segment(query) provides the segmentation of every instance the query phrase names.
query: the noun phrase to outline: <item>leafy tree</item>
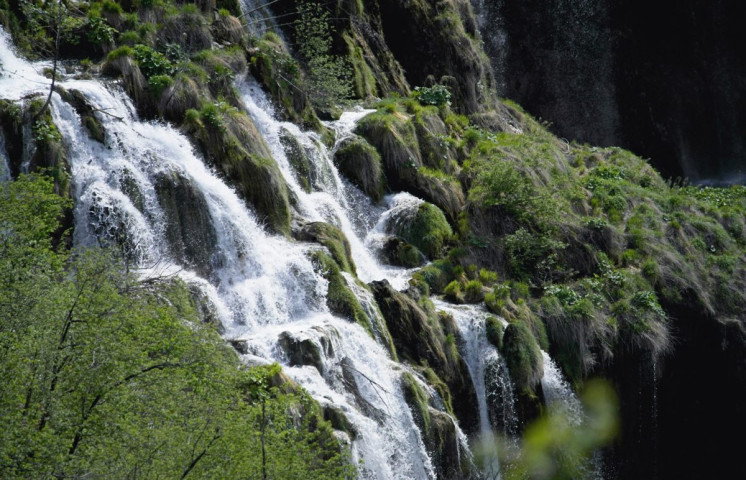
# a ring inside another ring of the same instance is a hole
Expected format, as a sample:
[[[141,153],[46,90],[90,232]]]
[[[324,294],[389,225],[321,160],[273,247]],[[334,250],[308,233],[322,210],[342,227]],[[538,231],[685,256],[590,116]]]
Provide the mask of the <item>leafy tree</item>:
[[[327,108],[351,96],[352,92],[352,73],[350,65],[344,58],[332,54],[332,35],[334,28],[329,22],[329,12],[322,4],[312,1],[303,0],[297,3],[298,18],[295,22],[295,36],[302,62],[308,72],[307,93],[312,103],[319,108]]]

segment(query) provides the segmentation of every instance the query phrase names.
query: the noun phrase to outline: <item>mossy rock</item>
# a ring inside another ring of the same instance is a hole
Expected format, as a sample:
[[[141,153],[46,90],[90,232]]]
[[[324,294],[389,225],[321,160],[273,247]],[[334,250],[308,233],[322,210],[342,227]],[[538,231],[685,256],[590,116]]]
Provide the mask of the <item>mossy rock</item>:
[[[324,366],[323,361],[325,354],[333,355],[332,346],[328,339],[322,336],[321,347],[310,339],[306,338],[301,339],[297,338],[288,332],[282,332],[278,339],[278,344],[286,354],[289,361],[289,366],[312,366],[317,369],[320,374],[324,375]],[[322,352],[322,348],[327,352]]]
[[[377,281],[369,284],[390,332],[399,357],[416,365],[429,366],[448,388],[448,393],[443,396],[453,400],[453,409],[465,431],[472,432],[478,430],[478,416],[476,406],[476,394],[466,364],[459,354],[453,343],[449,344],[448,337],[453,337],[455,326],[429,315],[410,297],[393,289],[386,281]]]
[[[213,36],[216,41],[228,45],[245,45],[245,29],[238,18],[228,15],[218,15],[210,27]]]
[[[486,335],[488,340],[493,346],[499,350],[503,350],[503,339],[505,328],[502,322],[495,317],[489,316],[485,321],[485,325]]]
[[[349,242],[343,232],[338,228],[330,224],[322,222],[312,222],[301,225],[299,229],[294,232],[295,238],[302,241],[309,241],[316,242],[326,247],[330,252],[332,257],[339,267],[344,271],[352,274],[356,274],[356,268],[351,255],[351,248]]]
[[[72,105],[75,110],[81,118],[83,124],[91,138],[101,143],[105,142],[105,130],[102,124],[95,115],[95,111],[81,92],[74,89],[67,90],[57,85],[55,89],[62,99]]]
[[[159,26],[157,35],[158,41],[164,44],[179,44],[185,52],[196,52],[206,49],[211,48],[213,42],[213,38],[205,19],[202,15],[195,13],[182,13],[177,15],[169,16],[163,19]]]
[[[298,63],[293,59],[281,38],[274,34],[267,34],[258,42],[256,47],[250,50],[250,62],[249,66],[252,76],[258,80],[280,108],[280,112],[284,118],[311,130],[318,131],[323,131],[324,129],[305,93],[297,88],[296,83],[300,83],[300,76]]]
[[[388,264],[408,268],[412,268],[422,266],[427,260],[424,254],[416,247],[397,237],[392,237],[385,242],[381,251],[382,257]]]
[[[114,55],[117,51],[116,49],[107,59],[102,68],[102,74],[114,77],[121,77],[126,91],[135,104],[139,109],[143,110],[148,99],[147,92],[148,83],[145,77],[141,72],[139,67],[131,56],[125,52],[121,55]]]
[[[20,165],[25,145],[23,131],[23,110],[20,105],[5,99],[0,99],[0,129],[2,129],[5,149],[8,157],[11,177],[16,177],[20,171]]]
[[[217,235],[213,226],[207,202],[202,193],[194,184],[177,172],[164,172],[157,175],[154,182],[159,204],[165,213],[166,235],[171,256],[183,264],[196,271],[201,277],[209,277],[212,272],[213,263],[217,261],[216,256],[220,254],[211,248],[217,243]]]
[[[291,166],[295,172],[298,181],[302,189],[308,193],[312,192],[312,187],[314,183],[314,172],[307,154],[303,146],[293,134],[283,127],[280,131],[280,140],[284,151]]]
[[[274,231],[286,235],[290,234],[290,202],[288,190],[283,176],[276,163],[272,158],[268,147],[251,120],[244,114],[234,111],[222,113],[218,112],[218,125],[210,125],[198,120],[183,126],[196,140],[209,161],[218,167],[236,188],[238,192],[253,208],[259,221]]]
[[[502,352],[512,379],[519,391],[532,391],[539,383],[543,375],[543,359],[539,345],[527,325],[519,321],[510,323],[505,329],[502,342],[503,346]]]
[[[437,170],[425,168],[412,117],[400,111],[393,105],[393,111],[384,107],[379,111],[365,117],[358,123],[355,132],[376,148],[381,157],[387,187],[394,191],[407,191],[436,205],[445,211],[454,223],[466,203],[464,194],[460,184],[455,178]]]
[[[195,80],[186,75],[177,75],[174,79],[174,83],[163,91],[158,102],[158,111],[163,118],[179,125],[184,120],[186,112],[190,109],[199,109],[202,103],[204,94]]]
[[[332,405],[325,405],[322,407],[324,420],[329,422],[335,430],[343,431],[349,435],[352,440],[358,437],[358,432],[356,428],[349,420],[343,411],[339,408]]]
[[[390,112],[382,111],[366,116],[358,123],[355,132],[376,148],[382,158],[384,171],[389,188],[395,191],[407,190],[412,185],[417,174],[417,168],[422,166],[419,148],[414,127],[410,117],[399,111]]]
[[[348,287],[339,265],[332,257],[322,251],[316,251],[311,254],[315,264],[320,272],[328,282],[327,299],[327,305],[331,312],[344,318],[346,318],[361,325],[374,337],[373,329],[370,323],[368,316],[355,295]]]
[[[445,247],[452,237],[453,232],[443,212],[437,207],[424,201],[413,215],[402,216],[389,225],[393,233],[417,248],[430,258],[437,258],[442,255]]]
[[[422,159],[424,165],[430,168],[439,170],[449,174],[457,173],[456,154],[456,150],[446,139],[449,134],[448,128],[439,115],[438,110],[434,107],[422,108],[415,116],[414,124]]]
[[[340,172],[365,193],[375,202],[379,202],[383,196],[385,180],[383,173],[381,158],[377,150],[363,139],[356,136],[342,142],[335,153],[334,160]]]

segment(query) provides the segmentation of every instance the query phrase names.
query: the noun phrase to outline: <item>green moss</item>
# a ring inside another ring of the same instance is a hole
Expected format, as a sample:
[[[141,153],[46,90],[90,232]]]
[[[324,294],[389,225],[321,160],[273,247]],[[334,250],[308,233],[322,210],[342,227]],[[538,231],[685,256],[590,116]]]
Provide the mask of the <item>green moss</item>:
[[[501,322],[496,318],[490,315],[485,321],[485,325],[486,335],[488,340],[493,346],[499,350],[502,350],[503,346],[503,337],[505,328]]]
[[[451,240],[453,233],[451,228],[442,211],[435,206],[424,201],[419,207],[415,215],[410,219],[400,222],[395,228],[395,233],[409,243],[415,246],[430,258],[438,258],[444,253],[444,249],[447,243]]]
[[[543,360],[538,343],[528,327],[523,322],[513,322],[506,326],[503,337],[503,347],[502,352],[512,379],[519,391],[532,390],[540,381],[543,374]]]
[[[118,48],[114,50],[107,55],[107,61],[112,61],[124,57],[133,57],[135,51],[129,46],[125,45]]]
[[[383,173],[381,156],[376,149],[360,137],[355,137],[341,144],[335,153],[334,160],[341,173],[376,202],[380,201],[383,196],[385,181]]]
[[[478,303],[483,301],[485,297],[484,288],[482,284],[479,280],[472,280],[467,282],[464,289],[464,300],[468,303]]]
[[[327,305],[331,312],[354,321],[364,327],[372,337],[375,337],[367,315],[352,291],[347,286],[347,284],[339,266],[333,258],[321,251],[315,251],[312,255],[322,274],[329,283],[327,293]]]
[[[330,224],[322,222],[313,222],[308,224],[303,225],[297,235],[299,240],[314,241],[323,245],[330,251],[332,257],[341,270],[355,275],[356,271],[355,265],[352,258],[350,245],[344,233],[338,228]]]
[[[401,382],[405,400],[411,409],[416,422],[420,427],[423,432],[429,432],[431,420],[427,395],[423,391],[411,373],[407,372],[403,372],[401,376]]]

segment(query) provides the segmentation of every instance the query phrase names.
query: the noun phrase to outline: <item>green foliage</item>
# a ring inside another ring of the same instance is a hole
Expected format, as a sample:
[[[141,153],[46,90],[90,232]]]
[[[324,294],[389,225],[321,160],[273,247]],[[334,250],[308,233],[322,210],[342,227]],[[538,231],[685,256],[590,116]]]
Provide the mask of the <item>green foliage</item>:
[[[129,46],[125,45],[118,48],[110,52],[107,56],[107,61],[111,61],[127,56],[131,57],[134,56],[134,50]]]
[[[478,303],[484,300],[485,295],[483,289],[482,283],[478,280],[471,280],[466,283],[464,290],[464,300],[468,303]]]
[[[330,22],[328,10],[318,2],[307,0],[302,0],[297,3],[298,18],[294,24],[294,32],[299,55],[305,68],[308,73],[307,92],[312,103],[319,108],[328,108],[350,97],[352,90],[352,70],[345,58],[337,56],[332,53],[332,35],[334,29]]]
[[[144,76],[147,78],[158,75],[172,75],[176,72],[171,62],[162,54],[145,45],[139,44],[132,48],[133,56],[140,68]]]
[[[54,249],[49,235],[59,228],[59,219],[68,202],[53,193],[53,183],[45,177],[21,175],[17,181],[0,184],[0,344],[2,388],[0,392],[0,478],[123,478],[134,476],[145,478],[261,478],[264,470],[268,478],[349,478],[353,470],[340,451],[330,426],[321,419],[319,408],[307,394],[290,385],[280,388],[279,366],[245,369],[212,328],[199,322],[193,301],[185,285],[175,278],[142,279],[124,271],[117,260],[99,249],[71,253]]]
[[[412,93],[412,97],[416,99],[421,105],[445,106],[449,106],[451,103],[451,93],[445,85],[438,84],[431,87],[423,87],[417,86]]]
[[[115,37],[118,32],[107,23],[105,19],[99,16],[91,16],[87,18],[86,27],[86,36],[89,41],[95,44],[110,44],[114,42]]]
[[[538,343],[528,326],[522,321],[514,321],[507,326],[504,331],[502,352],[512,379],[519,391],[531,389],[540,381],[543,373],[543,360]]]
[[[159,98],[162,92],[167,88],[173,85],[174,81],[172,77],[168,75],[154,75],[148,79],[148,84],[152,92],[156,98]]]

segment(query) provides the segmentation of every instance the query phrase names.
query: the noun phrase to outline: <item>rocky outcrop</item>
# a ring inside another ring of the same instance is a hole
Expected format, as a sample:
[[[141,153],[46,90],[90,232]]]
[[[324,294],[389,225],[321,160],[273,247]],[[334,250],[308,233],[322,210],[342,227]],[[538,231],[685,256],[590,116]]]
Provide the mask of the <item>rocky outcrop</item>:
[[[431,368],[448,388],[453,409],[463,429],[468,432],[475,432],[478,425],[478,415],[476,405],[476,396],[466,364],[458,352],[455,343],[455,326],[452,319],[430,316],[410,297],[393,289],[387,281],[371,282],[370,287],[385,319],[399,357],[415,365]]]

